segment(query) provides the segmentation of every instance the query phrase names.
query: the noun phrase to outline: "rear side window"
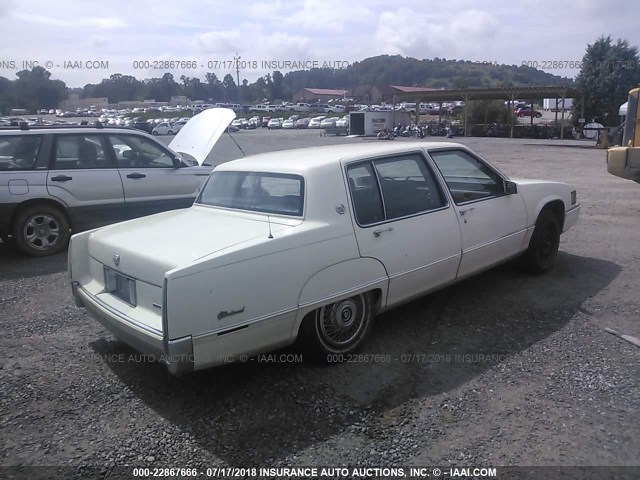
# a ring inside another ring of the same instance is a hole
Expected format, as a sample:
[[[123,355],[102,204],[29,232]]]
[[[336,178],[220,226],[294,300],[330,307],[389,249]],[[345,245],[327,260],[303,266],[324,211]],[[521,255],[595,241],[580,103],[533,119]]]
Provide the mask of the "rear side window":
[[[433,173],[419,154],[411,154],[400,156],[380,159],[348,166],[347,175],[353,202],[356,219],[359,225],[364,226],[409,216],[434,210],[445,207],[447,203],[442,191],[435,179]]]
[[[0,136],[0,171],[15,170],[30,170],[34,168],[42,140],[42,135],[14,135],[9,136]]]
[[[57,135],[56,138],[54,152],[54,162],[53,169],[57,170],[113,168],[110,157],[105,154],[104,139],[104,135],[93,135],[74,134],[70,135]]]
[[[385,219],[382,201],[374,170],[372,164],[368,162],[348,167],[348,178],[356,219],[359,225],[367,225],[380,222]]]

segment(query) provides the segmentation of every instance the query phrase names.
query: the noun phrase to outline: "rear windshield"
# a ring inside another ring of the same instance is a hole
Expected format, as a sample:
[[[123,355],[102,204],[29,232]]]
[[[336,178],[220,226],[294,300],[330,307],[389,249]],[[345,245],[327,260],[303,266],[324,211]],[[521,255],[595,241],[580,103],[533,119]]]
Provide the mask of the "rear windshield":
[[[297,175],[256,172],[213,172],[198,198],[197,203],[214,206],[274,214],[293,216],[302,216],[304,203],[304,183],[303,178]]]
[[[0,136],[0,171],[13,170],[28,170],[33,169],[38,155],[42,137],[39,135],[12,135],[4,136]]]

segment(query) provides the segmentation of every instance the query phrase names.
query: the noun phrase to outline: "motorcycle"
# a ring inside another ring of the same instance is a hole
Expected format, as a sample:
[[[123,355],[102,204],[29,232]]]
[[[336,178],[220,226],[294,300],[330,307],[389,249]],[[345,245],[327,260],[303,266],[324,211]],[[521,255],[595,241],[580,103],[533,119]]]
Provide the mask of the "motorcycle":
[[[446,138],[454,138],[454,136],[453,129],[449,126],[447,126],[445,130],[446,130]]]
[[[386,128],[377,133],[377,139],[380,140],[392,140],[396,137],[392,131],[388,130]]]

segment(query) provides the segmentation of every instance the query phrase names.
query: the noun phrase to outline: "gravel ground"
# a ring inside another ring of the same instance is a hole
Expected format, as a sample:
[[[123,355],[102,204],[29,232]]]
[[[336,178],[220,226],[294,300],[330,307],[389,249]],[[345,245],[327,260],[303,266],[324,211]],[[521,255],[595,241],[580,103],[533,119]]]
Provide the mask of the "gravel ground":
[[[116,467],[147,466],[185,467],[302,465],[581,466],[640,466],[639,393],[640,349],[603,331],[606,326],[640,337],[638,286],[640,282],[640,185],[607,175],[603,151],[590,148],[592,143],[496,139],[460,139],[512,176],[568,181],[576,186],[582,207],[581,221],[563,236],[556,268],[548,274],[531,278],[505,265],[380,316],[362,353],[381,355],[380,361],[323,366],[305,363],[272,361],[268,356],[175,379],[114,338],[81,309],[72,306],[64,254],[44,259],[24,258],[0,243],[0,439],[0,466],[69,466],[65,476],[89,477]],[[314,144],[368,142],[376,140],[321,137],[315,131],[242,131],[234,136],[247,154]],[[223,137],[210,157],[216,163],[241,156],[231,139]]]

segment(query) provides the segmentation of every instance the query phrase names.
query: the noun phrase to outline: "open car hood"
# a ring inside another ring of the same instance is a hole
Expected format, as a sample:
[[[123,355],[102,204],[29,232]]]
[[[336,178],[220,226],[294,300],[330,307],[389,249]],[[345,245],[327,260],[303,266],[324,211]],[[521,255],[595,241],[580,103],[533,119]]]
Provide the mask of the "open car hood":
[[[231,109],[219,108],[212,108],[203,111],[192,118],[183,126],[172,141],[167,145],[175,152],[181,154],[185,154],[195,159],[199,165],[203,164],[218,140],[224,132],[230,123],[236,116],[235,112]]]

